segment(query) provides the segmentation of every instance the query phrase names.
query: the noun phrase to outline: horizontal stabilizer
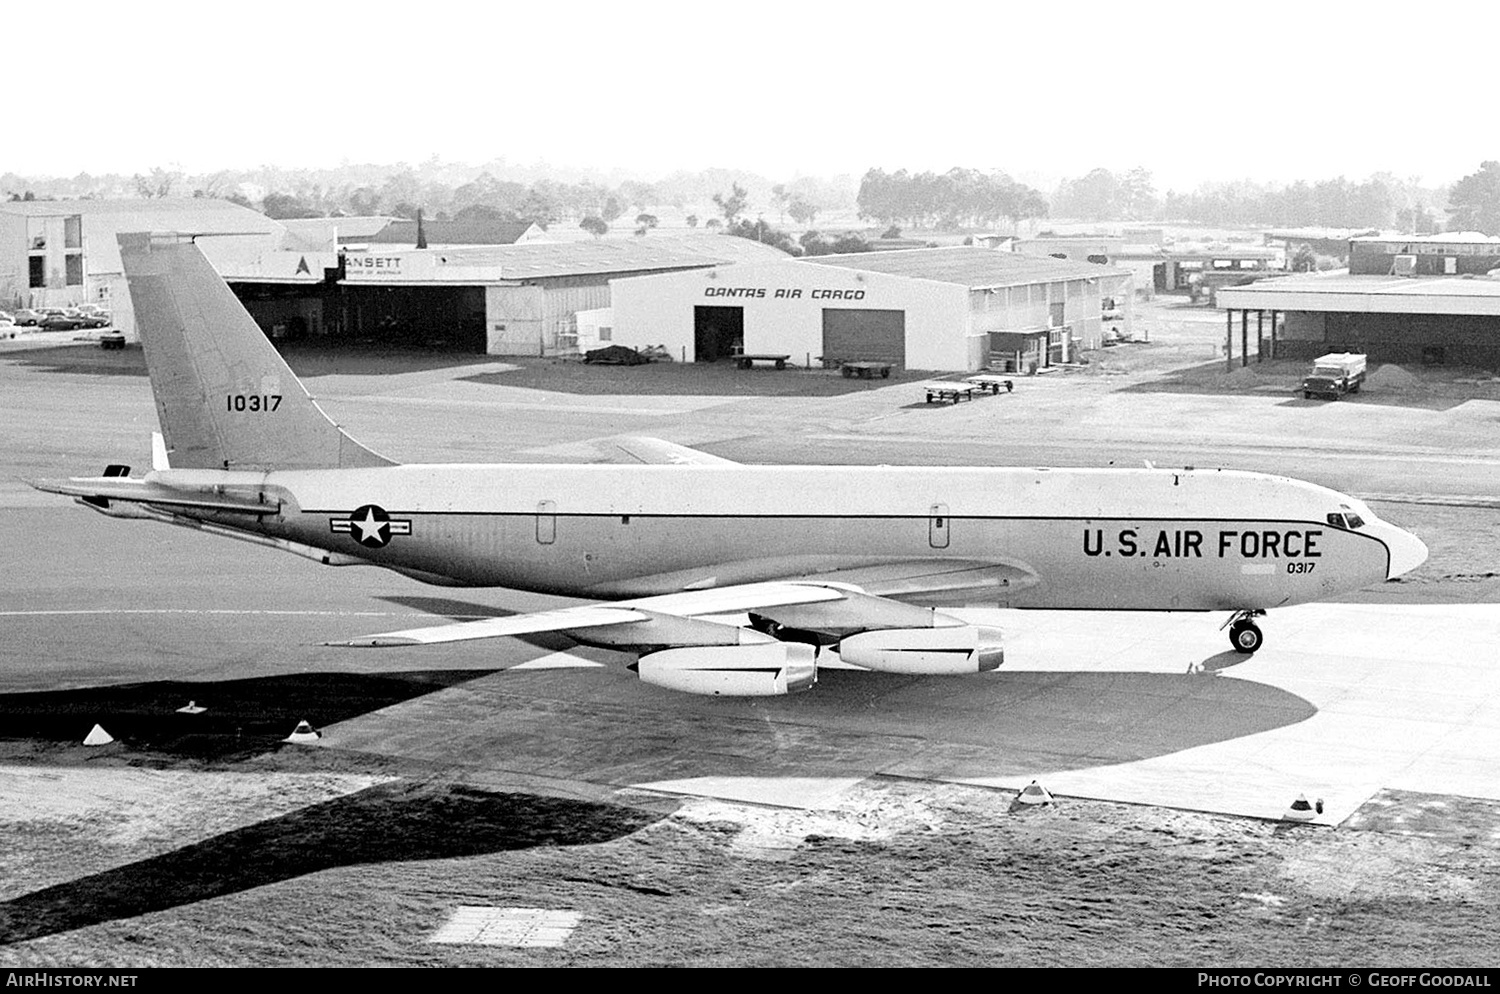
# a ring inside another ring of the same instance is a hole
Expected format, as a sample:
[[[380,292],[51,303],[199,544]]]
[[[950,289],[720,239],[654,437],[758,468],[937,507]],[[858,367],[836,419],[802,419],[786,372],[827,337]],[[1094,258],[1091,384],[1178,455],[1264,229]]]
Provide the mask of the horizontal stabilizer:
[[[620,453],[637,462],[644,464],[695,465],[708,465],[731,466],[741,464],[688,447],[657,438],[646,436],[621,435],[602,439],[594,443],[598,448],[612,454]]]
[[[189,508],[198,510],[265,515],[279,513],[281,502],[261,500],[251,496],[238,497],[221,493],[215,490],[195,490],[170,487],[158,483],[115,476],[107,477],[27,481],[30,486],[41,491],[77,497],[97,506],[108,506],[99,502],[117,501],[173,508]]]

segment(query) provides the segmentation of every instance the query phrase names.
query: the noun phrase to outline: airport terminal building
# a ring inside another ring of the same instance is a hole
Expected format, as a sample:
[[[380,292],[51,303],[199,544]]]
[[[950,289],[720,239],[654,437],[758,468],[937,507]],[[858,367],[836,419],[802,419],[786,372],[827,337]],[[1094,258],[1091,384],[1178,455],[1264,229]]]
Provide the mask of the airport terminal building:
[[[888,362],[899,368],[963,371],[990,367],[1020,372],[1075,361],[1078,350],[1100,347],[1104,335],[1103,302],[1108,297],[1126,302],[1125,317],[1110,323],[1130,333],[1130,273],[1114,267],[970,247],[950,247],[863,253],[720,267],[612,282],[610,341],[634,347],[661,346],[684,361],[711,361],[740,354],[785,355],[792,364],[827,365],[851,361]]]

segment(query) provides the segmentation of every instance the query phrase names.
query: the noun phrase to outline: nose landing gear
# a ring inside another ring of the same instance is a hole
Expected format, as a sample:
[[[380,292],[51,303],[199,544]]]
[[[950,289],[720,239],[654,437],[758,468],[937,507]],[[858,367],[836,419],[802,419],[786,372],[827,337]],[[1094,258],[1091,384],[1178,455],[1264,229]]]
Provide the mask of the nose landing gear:
[[[1221,629],[1228,627],[1230,642],[1235,651],[1245,654],[1253,654],[1263,645],[1263,633],[1253,619],[1266,614],[1263,609],[1249,609],[1235,612]]]

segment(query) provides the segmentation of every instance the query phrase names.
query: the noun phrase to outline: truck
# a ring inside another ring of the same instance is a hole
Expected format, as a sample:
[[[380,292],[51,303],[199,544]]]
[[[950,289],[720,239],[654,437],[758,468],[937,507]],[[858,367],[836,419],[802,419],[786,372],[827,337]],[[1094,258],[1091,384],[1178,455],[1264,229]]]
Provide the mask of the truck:
[[[1301,387],[1305,399],[1310,399],[1315,395],[1322,396],[1335,400],[1346,394],[1358,393],[1366,373],[1366,355],[1357,353],[1331,353],[1319,357],[1315,360],[1313,370],[1302,379]]]

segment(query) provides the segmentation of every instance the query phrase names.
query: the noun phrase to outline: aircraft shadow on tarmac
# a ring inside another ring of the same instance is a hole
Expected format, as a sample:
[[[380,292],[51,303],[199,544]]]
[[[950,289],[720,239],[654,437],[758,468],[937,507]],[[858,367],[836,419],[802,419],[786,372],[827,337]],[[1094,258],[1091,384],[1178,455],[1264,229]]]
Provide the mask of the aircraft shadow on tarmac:
[[[494,669],[419,671],[373,674],[331,672],[282,675],[235,680],[200,682],[167,681],[0,695],[0,738],[79,745],[97,723],[121,745],[103,747],[123,752],[138,750],[166,759],[225,760],[267,751],[286,738],[303,719],[319,728],[492,673]],[[188,715],[177,711],[191,701],[207,710]]]
[[[381,785],[267,820],[152,858],[36,891],[0,904],[0,946],[159,911],[240,892],[337,867],[379,863],[462,858],[544,846],[571,846],[603,843],[637,831],[662,816],[611,804],[525,794],[494,793],[457,785],[396,782]]]
[[[847,778],[881,774],[939,780],[984,780],[1134,762],[1294,725],[1318,713],[1314,704],[1278,687],[1214,672],[1226,662],[1213,656],[1192,673],[1000,671],[968,677],[919,677],[827,670],[811,691],[790,697],[745,699],[690,696],[639,684],[621,667],[508,671],[466,684],[460,694],[437,694],[367,720],[353,747],[380,750],[380,743],[399,741],[401,755],[435,761],[445,758],[482,766],[502,755],[506,771],[543,774],[617,786],[694,778]],[[454,730],[451,737],[414,734],[442,722]]]

